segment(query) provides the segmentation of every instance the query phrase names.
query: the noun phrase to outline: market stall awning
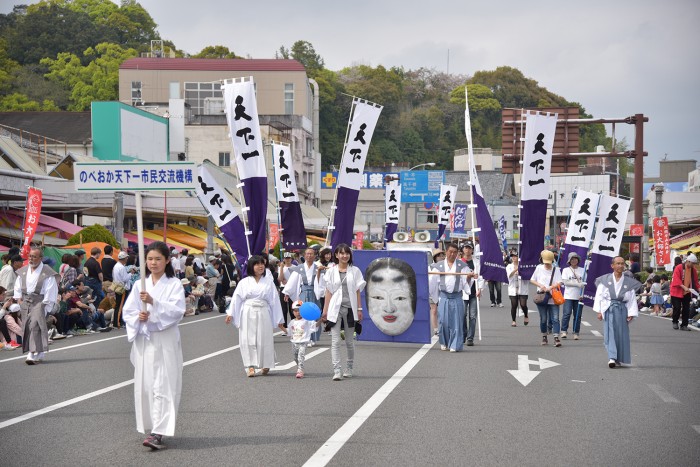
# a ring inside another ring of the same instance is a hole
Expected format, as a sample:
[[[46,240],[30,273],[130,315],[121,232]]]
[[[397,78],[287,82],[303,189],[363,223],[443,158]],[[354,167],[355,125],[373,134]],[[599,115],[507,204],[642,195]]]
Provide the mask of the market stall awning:
[[[165,241],[169,247],[173,247],[180,251],[183,248],[188,248],[190,253],[196,255],[202,254],[203,251],[194,247],[190,247],[189,245],[184,245],[177,242],[169,241],[169,239]],[[146,231],[144,233],[144,244],[147,246],[156,241],[162,241],[163,239],[162,233],[159,235]],[[129,243],[137,244],[138,240],[136,232],[132,232],[128,233],[124,233],[124,237],[126,238]]]
[[[206,232],[196,228],[185,225],[179,224],[168,224],[168,235],[170,236],[171,232],[175,231],[183,233],[197,238],[206,242],[207,236]],[[226,248],[225,242],[215,237],[214,238],[214,242],[221,248]]]
[[[679,250],[694,244],[700,242],[700,235],[696,235],[679,241],[675,243],[671,243],[670,247],[675,250]]]
[[[54,236],[46,235],[39,231],[35,235],[32,243],[37,244],[42,244],[52,246],[63,246],[67,244],[67,239],[52,237]],[[7,227],[0,227],[0,237],[9,239],[17,244],[21,243],[23,236],[23,230]]]
[[[82,228],[71,223],[42,214],[39,219],[36,233],[58,238],[67,239],[74,234],[80,231]],[[22,229],[24,218],[23,212],[15,210],[6,210],[0,218],[0,226],[18,229]]]

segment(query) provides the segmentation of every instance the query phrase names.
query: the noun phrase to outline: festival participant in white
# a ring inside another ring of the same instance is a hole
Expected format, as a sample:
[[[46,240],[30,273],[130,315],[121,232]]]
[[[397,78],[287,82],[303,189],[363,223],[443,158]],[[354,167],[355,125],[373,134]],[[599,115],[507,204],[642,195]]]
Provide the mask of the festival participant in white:
[[[315,262],[316,256],[315,250],[311,248],[307,248],[304,253],[304,263],[292,269],[292,272],[283,289],[284,299],[287,302],[300,300],[305,303],[308,302],[314,303],[320,307],[321,303],[317,298],[315,292],[315,285],[317,265]],[[312,336],[310,343],[312,347],[314,342],[318,342],[321,335],[320,327]]]
[[[173,436],[181,394],[183,361],[180,335],[178,324],[185,314],[185,300],[183,288],[172,267],[170,251],[164,242],[152,242],[145,251],[146,265],[145,291],[141,286],[141,281],[136,282],[123,307],[123,318],[126,324],[128,341],[133,342],[130,357],[134,370],[134,393],[137,430],[142,433],[150,433],[142,444],[155,450],[164,448],[163,436]],[[142,302],[146,302],[146,311],[142,311]]]
[[[352,264],[352,251],[347,244],[341,243],[335,248],[334,255],[336,266],[328,269],[324,276],[325,298],[322,320],[326,321],[331,333],[331,355],[334,375],[332,380],[339,381],[353,376],[354,362],[354,348],[353,330],[356,322],[361,322],[363,318],[360,294],[366,284],[361,271]],[[347,333],[346,344],[347,354],[345,371],[342,370],[340,352],[341,328],[343,322]]]
[[[597,314],[598,319],[604,321],[604,344],[608,353],[608,365],[611,369],[620,364],[631,364],[631,358],[629,328],[629,322],[638,315],[638,309],[635,292],[641,285],[638,281],[624,274],[625,266],[625,261],[623,257],[615,256],[611,265],[613,272],[598,278],[596,282],[597,287],[594,302],[593,309]]]
[[[225,320],[226,324],[233,323],[239,330],[239,342],[243,363],[249,377],[255,376],[255,369],[259,367],[266,376],[275,364],[273,329],[277,327],[283,331],[287,331],[283,323],[283,316],[279,296],[271,274],[267,273],[265,260],[262,256],[254,255],[248,260],[247,271],[247,276],[238,283],[231,302]]]
[[[562,281],[565,287],[564,292],[564,299],[563,312],[561,324],[561,338],[566,338],[568,330],[569,321],[573,315],[574,321],[572,327],[574,340],[578,340],[580,331],[581,315],[578,311],[581,295],[586,284],[582,279],[583,273],[583,268],[579,267],[580,261],[580,256],[573,251],[568,254],[568,267],[562,269]]]
[[[527,303],[529,291],[528,282],[523,280],[519,273],[519,258],[516,252],[510,252],[511,263],[506,268],[506,272],[509,281],[508,286],[508,293],[511,304],[511,311],[512,327],[517,326],[516,320],[518,305],[522,309],[524,316],[524,325],[528,326],[529,320]]]
[[[433,270],[440,274],[430,274],[429,285],[430,294],[438,304],[438,322],[439,338],[441,350],[448,350],[452,352],[462,351],[464,346],[465,318],[465,305],[463,299],[463,291],[468,289],[472,284],[467,280],[476,278],[477,274],[472,272],[466,263],[457,258],[459,249],[456,244],[450,243],[447,248],[445,260],[435,263]]]
[[[48,347],[48,330],[46,324],[46,316],[50,313],[58,299],[58,274],[48,266],[42,264],[43,253],[40,248],[31,248],[29,254],[29,264],[17,270],[17,278],[14,285],[14,299],[19,301],[23,326],[23,352],[29,352],[26,361],[27,365],[33,365],[44,360]]]
[[[541,263],[536,267],[534,272],[531,277],[530,282],[537,287],[538,292],[548,294],[544,296],[548,299],[540,303],[536,303],[540,317],[540,330],[542,334],[542,338],[541,345],[548,345],[548,325],[551,322],[555,347],[561,347],[561,342],[559,336],[560,329],[559,314],[559,306],[555,304],[551,296],[551,291],[555,288],[561,285],[561,274],[558,268],[553,266],[554,257],[554,253],[548,250],[543,250],[540,255],[541,257]]]

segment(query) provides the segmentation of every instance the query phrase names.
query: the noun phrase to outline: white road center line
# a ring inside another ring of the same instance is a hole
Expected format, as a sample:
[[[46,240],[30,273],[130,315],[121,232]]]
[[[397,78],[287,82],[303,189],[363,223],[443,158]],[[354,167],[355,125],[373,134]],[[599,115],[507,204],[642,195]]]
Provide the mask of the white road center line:
[[[674,397],[660,385],[652,384],[647,384],[648,387],[661,398],[663,402],[670,403],[680,403],[680,401]]]
[[[700,425],[692,425],[693,430],[694,428],[700,435]]]
[[[592,325],[589,322],[585,321],[581,321],[581,325],[582,324],[587,327],[589,327]]]
[[[306,467],[317,467],[327,465],[335,455],[382,403],[420,361],[434,345],[437,341],[437,337],[433,337],[431,344],[426,344],[417,351],[388,381],[377,390],[357,412],[350,417],[314,454],[304,465]]]
[[[0,429],[8,427],[39,416],[101,395],[133,384],[134,380],[131,379],[126,381],[82,395],[35,411],[10,419],[0,422]],[[239,345],[224,349],[184,362],[182,366],[187,366],[231,351],[239,348]]]
[[[89,345],[101,343],[116,339],[125,338],[126,334],[117,336],[105,338],[82,343],[58,348],[50,348],[48,355],[57,352],[76,348]],[[179,324],[180,327],[201,322],[206,321],[217,318],[221,318],[221,316],[212,316],[194,321],[190,321],[183,323]],[[20,355],[18,356],[0,360],[0,363],[12,361],[21,359],[25,358],[26,360],[26,355]]]
[[[591,330],[591,333],[596,336],[599,337],[603,337],[601,333],[599,331],[595,330]]]

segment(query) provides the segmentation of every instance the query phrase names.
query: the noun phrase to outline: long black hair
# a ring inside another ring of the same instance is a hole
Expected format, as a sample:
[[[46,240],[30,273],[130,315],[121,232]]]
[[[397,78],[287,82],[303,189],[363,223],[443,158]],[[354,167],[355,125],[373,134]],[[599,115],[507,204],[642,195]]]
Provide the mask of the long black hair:
[[[336,247],[334,251],[332,260],[337,264],[339,262],[337,257],[336,255],[341,252],[345,252],[350,254],[350,257],[348,262],[351,266],[353,264],[353,260],[352,251],[349,245],[345,244],[346,243],[341,243]]]
[[[148,253],[152,251],[155,251],[161,254],[165,258],[167,262],[164,270],[166,277],[170,278],[175,277],[174,269],[170,261],[170,250],[166,243],[159,241],[155,241],[149,245],[146,249],[144,256],[147,257]],[[151,273],[147,266],[146,269],[146,277],[149,277]]]
[[[262,264],[266,266],[266,262],[264,258],[260,255],[252,255],[248,260],[246,270],[247,276],[255,277],[254,266],[258,264]],[[267,272],[267,266],[266,269],[262,276],[265,276]]]

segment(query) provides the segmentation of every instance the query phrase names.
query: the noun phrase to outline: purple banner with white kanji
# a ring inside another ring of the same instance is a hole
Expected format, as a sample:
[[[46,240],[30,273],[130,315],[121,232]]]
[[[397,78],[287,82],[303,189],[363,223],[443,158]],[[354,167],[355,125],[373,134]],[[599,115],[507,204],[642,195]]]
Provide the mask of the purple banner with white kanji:
[[[602,275],[610,273],[612,261],[619,253],[631,200],[601,194],[598,212],[599,213],[594,242],[591,248],[591,257],[586,274],[586,284],[583,294],[582,301],[587,306],[592,307],[595,298],[596,286],[595,281]]]
[[[259,123],[254,83],[251,76],[248,81],[240,80],[233,80],[222,85],[224,96],[226,115],[235,156],[238,175],[243,186],[242,189],[246,207],[247,233],[251,254],[258,254],[266,250],[266,229],[268,200],[267,191],[267,173]]]
[[[435,248],[438,248],[440,239],[441,239],[448,224],[450,224],[453,208],[457,194],[457,186],[441,184],[440,187],[440,192],[438,216],[438,233],[434,244]]]
[[[246,240],[244,225],[239,215],[238,209],[233,206],[226,193],[204,166],[200,166],[198,170],[198,182],[196,187],[196,191],[198,198],[221,231],[225,239],[235,254],[238,261],[242,263],[248,258],[249,252]]]
[[[282,247],[286,250],[295,250],[307,248],[306,233],[299,201],[292,156],[290,146],[278,143],[272,143],[272,156],[275,178],[275,186],[280,215]]]
[[[379,105],[357,98],[354,98],[347,139],[341,161],[341,165],[338,177],[338,188],[335,209],[332,214],[333,226],[331,237],[331,247],[334,248],[341,243],[352,244],[353,236],[354,221],[359,191],[363,181],[364,168],[372,136],[383,107]]]
[[[472,139],[467,89],[465,85],[465,132],[468,142],[469,167],[472,201],[470,208],[475,209],[476,224],[479,231],[479,248],[478,252],[480,265],[478,272],[484,279],[501,282],[508,282],[500,246],[492,220],[484,200],[474,160],[472,146]]]
[[[521,239],[519,269],[521,277],[526,280],[530,279],[539,262],[541,252],[544,247],[544,234],[547,217],[547,206],[549,195],[552,151],[556,129],[557,114],[528,113],[526,117],[526,125],[521,184],[520,241]]]
[[[598,194],[581,190],[577,190],[574,194],[574,200],[567,228],[567,233],[560,257],[559,264],[562,269],[567,266],[568,257],[571,252],[577,253],[581,257],[580,264],[583,267],[586,256],[593,237],[593,233],[595,225],[600,195]]]
[[[386,222],[384,244],[388,241],[393,241],[393,235],[397,230],[400,216],[401,206],[401,185],[399,185],[395,182],[391,182],[391,184],[386,185],[385,190],[385,224]]]

